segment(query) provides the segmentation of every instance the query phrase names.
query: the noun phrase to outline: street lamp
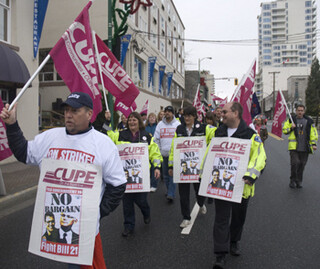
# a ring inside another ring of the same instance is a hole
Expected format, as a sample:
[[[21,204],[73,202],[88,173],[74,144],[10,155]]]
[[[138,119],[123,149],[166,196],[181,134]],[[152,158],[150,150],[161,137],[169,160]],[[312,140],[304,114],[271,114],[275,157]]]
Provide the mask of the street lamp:
[[[199,57],[198,62],[198,70],[199,80],[198,81],[200,85],[200,65],[201,61],[206,60],[204,59],[208,59],[212,60],[212,57],[205,57],[200,59]]]

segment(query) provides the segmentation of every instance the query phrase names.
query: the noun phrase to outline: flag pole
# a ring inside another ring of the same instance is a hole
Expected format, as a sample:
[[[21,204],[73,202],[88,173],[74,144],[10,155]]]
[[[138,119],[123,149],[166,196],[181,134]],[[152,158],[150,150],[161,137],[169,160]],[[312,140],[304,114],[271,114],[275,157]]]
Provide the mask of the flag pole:
[[[283,99],[286,109],[289,115],[289,117],[292,123],[293,123],[293,118],[292,120],[291,114],[287,106],[286,101],[280,88],[279,90],[280,94],[282,99]]]
[[[35,78],[37,76],[44,66],[48,61],[50,59],[50,55],[48,54],[46,58],[42,61],[41,65],[40,65],[32,76],[31,76],[22,89],[16,97],[12,102],[9,107],[9,112],[12,109],[15,104],[21,97],[30,85]]]
[[[104,85],[104,81],[102,75],[101,60],[100,62],[99,52],[96,39],[96,34],[94,30],[92,30],[92,37],[94,41],[95,49],[96,58],[98,63],[100,79],[101,81],[103,93],[106,107],[106,111],[109,111],[108,103],[106,95],[106,90]]]

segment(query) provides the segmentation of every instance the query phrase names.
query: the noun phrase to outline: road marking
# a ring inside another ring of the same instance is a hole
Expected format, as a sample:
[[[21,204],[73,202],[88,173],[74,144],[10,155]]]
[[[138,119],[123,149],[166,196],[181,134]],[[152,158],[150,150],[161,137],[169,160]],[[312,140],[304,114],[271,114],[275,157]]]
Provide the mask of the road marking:
[[[270,132],[268,132],[269,136],[270,136],[279,141],[283,141],[284,139]]]
[[[189,224],[186,228],[182,229],[181,234],[187,235],[191,233],[190,232],[194,223],[199,212],[200,207],[199,206],[196,202],[192,210],[191,215],[190,226]]]

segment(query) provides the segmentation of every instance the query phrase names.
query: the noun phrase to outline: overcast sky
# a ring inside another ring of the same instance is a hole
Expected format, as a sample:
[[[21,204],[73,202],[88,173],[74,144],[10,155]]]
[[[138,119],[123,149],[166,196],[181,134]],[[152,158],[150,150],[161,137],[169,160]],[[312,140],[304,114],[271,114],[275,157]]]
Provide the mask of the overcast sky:
[[[194,1],[188,0],[173,0],[181,19],[185,27],[185,38],[189,39],[222,40],[243,40],[258,39],[258,34],[257,16],[261,13],[260,4],[262,1],[256,0],[198,0]],[[248,42],[252,45],[224,45],[208,43],[201,43],[185,41],[186,70],[198,70],[198,60],[207,57],[212,57],[212,60],[208,59],[201,60],[201,70],[209,70],[211,74],[214,74],[215,78],[236,77],[240,80],[242,76],[246,73],[254,59],[258,57],[258,49],[257,42]],[[235,88],[233,79],[229,81],[223,80],[216,80],[216,94],[222,97],[231,96]],[[318,12],[317,30],[319,27],[319,10]],[[320,45],[318,42],[318,53],[317,57],[319,58],[319,49]],[[319,6],[320,0],[316,0],[317,7]]]

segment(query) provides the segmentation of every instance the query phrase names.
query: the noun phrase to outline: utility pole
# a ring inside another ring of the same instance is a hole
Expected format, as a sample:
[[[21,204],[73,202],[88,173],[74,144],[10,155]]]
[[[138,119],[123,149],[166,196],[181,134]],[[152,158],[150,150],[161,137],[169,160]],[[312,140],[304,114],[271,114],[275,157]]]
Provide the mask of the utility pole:
[[[268,72],[269,74],[273,74],[273,111],[272,115],[274,118],[275,104],[275,75],[281,72],[277,71],[274,71],[272,72]]]

